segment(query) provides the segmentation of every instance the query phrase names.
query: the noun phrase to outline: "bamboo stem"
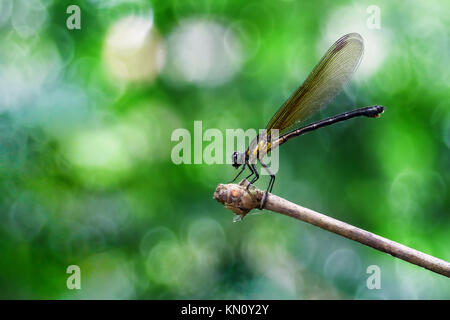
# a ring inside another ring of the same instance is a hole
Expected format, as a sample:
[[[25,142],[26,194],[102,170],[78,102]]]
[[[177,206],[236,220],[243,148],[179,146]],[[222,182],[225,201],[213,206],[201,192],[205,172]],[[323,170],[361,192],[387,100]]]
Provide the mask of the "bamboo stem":
[[[408,262],[422,267],[439,274],[450,277],[450,263],[380,236],[304,207],[295,204],[273,194],[269,194],[265,205],[265,209],[285,215],[308,223],[381,251]],[[247,189],[248,181],[244,179],[238,184],[219,184],[213,197],[218,201],[222,203],[242,219],[249,212],[253,209],[258,208],[261,201],[265,193],[251,185],[248,192]]]

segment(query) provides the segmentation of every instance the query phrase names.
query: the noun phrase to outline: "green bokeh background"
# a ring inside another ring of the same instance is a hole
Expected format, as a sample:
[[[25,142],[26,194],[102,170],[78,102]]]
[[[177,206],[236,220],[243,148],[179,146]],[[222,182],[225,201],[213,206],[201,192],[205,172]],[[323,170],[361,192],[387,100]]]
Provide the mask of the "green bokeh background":
[[[346,32],[360,32],[366,40],[365,60],[346,90],[313,119],[376,103],[387,107],[381,119],[357,119],[307,135],[280,148],[280,168],[273,191],[280,196],[437,257],[450,261],[450,209],[449,1],[357,1],[242,1],[234,0],[76,1],[81,9],[81,30],[68,30],[66,25],[68,1],[1,1],[0,8],[0,297],[15,299],[311,299],[450,299],[450,281],[446,278],[291,218],[267,212],[247,216],[243,222],[232,224],[232,214],[211,198],[217,184],[229,181],[236,172],[229,164],[173,164],[171,133],[177,128],[187,128],[192,134],[194,120],[201,120],[203,129],[263,128],[280,104],[300,85],[329,45]],[[68,290],[66,268],[73,263],[81,268],[81,290]],[[367,266],[379,265],[382,277],[380,291],[366,288]],[[381,29],[369,29],[366,24],[370,4],[380,8]],[[132,56],[124,43],[136,44],[142,55]],[[264,189],[268,180],[264,176],[256,185]]]

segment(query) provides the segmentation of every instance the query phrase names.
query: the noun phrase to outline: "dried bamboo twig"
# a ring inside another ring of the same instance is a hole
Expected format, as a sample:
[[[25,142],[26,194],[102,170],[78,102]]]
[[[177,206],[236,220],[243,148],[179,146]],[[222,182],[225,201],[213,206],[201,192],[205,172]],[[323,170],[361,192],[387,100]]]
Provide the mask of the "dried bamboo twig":
[[[286,215],[291,217],[311,224],[378,250],[389,254],[397,258],[422,267],[439,274],[450,277],[450,263],[375,234],[356,227],[328,216],[298,205],[270,193],[265,205],[265,209]],[[247,189],[248,181],[244,179],[238,184],[219,184],[214,194],[214,198],[236,214],[241,220],[249,212],[253,209],[258,208],[265,193],[251,185],[248,192]]]

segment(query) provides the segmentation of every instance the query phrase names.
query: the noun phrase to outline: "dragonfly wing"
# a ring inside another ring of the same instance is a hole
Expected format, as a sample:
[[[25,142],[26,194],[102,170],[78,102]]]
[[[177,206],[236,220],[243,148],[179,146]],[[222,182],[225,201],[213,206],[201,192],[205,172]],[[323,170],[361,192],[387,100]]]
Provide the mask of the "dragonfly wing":
[[[304,82],[281,107],[269,122],[266,128],[269,132],[272,129],[277,129],[281,131],[291,128],[331,101],[348,81],[357,68],[362,58],[364,47],[362,37],[357,33],[351,33],[342,37],[331,46]]]

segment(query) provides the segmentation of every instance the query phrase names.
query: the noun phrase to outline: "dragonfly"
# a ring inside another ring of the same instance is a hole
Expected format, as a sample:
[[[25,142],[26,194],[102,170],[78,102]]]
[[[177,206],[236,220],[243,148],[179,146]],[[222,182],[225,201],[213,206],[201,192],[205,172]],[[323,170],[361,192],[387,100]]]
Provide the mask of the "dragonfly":
[[[247,185],[247,189],[259,179],[259,173],[256,166],[258,161],[270,176],[269,184],[261,201],[259,209],[263,209],[268,197],[268,193],[272,192],[275,176],[263,159],[265,155],[275,148],[294,138],[318,129],[353,118],[360,117],[378,118],[384,111],[384,107],[379,104],[357,109],[340,114],[300,127],[299,123],[327,105],[349,81],[361,62],[364,50],[363,38],[357,33],[349,33],[338,39],[327,51],[303,83],[286,101],[273,116],[267,125],[265,131],[254,138],[245,152],[232,152],[232,166],[236,169],[242,168],[231,182],[235,181],[248,166],[250,173],[245,179],[253,178]],[[272,133],[279,133],[278,137],[272,139]]]

